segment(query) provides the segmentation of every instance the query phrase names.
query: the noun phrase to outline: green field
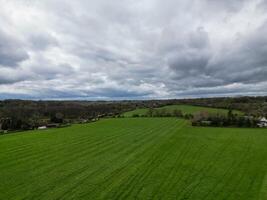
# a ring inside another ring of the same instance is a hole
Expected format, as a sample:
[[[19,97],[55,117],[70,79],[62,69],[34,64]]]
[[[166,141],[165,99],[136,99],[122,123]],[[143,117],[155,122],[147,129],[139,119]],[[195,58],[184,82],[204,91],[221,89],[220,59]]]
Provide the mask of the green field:
[[[260,200],[267,199],[267,129],[208,128],[198,128],[189,126],[188,122],[172,118],[125,118],[123,119],[107,119],[94,123],[82,125],[76,125],[66,128],[13,134],[0,136],[0,200],[11,200],[21,199],[29,200],[84,199],[88,200],[101,199],[146,199],[215,200]]]
[[[206,107],[197,106],[185,105],[169,105],[171,106],[166,106],[158,108],[156,108],[156,110],[160,110],[165,109],[167,113],[168,112],[171,113],[175,110],[181,110],[183,114],[193,114],[202,111],[206,111],[210,113],[214,113],[227,114],[229,110],[225,109],[221,109]],[[138,109],[124,113],[123,116],[126,117],[131,117],[136,114],[141,115],[139,116],[146,115],[148,111],[148,109],[144,108],[142,109]],[[232,113],[237,114],[241,114],[241,112],[239,111],[235,111]]]

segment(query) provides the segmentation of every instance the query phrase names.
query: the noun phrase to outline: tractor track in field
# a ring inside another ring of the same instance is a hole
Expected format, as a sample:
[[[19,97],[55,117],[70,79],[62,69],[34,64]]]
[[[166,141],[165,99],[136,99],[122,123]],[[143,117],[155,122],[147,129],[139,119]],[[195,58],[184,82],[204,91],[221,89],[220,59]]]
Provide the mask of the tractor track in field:
[[[65,179],[59,179],[58,182],[54,183],[54,184],[66,181],[66,179],[69,179],[78,175],[78,174],[82,174],[85,170],[86,171],[90,164],[88,165],[86,165],[78,171],[77,170],[70,174],[66,177],[63,178]],[[94,152],[94,155],[95,157],[100,155],[102,153],[108,150],[114,148],[112,147],[117,146],[119,147],[118,152],[120,152],[120,154],[118,154],[116,159],[119,159],[121,154],[124,152],[122,151],[124,147],[117,143],[118,144],[113,144],[107,148],[97,152]],[[74,187],[69,190],[70,191],[71,191],[85,180],[87,179],[87,177],[91,176],[100,172],[104,170],[106,167],[104,166],[103,168],[99,168],[99,169],[94,171],[90,174],[81,180],[82,181],[77,182]],[[151,138],[146,138],[143,133],[137,133],[141,135],[142,135],[144,140],[145,140],[144,143],[150,140],[154,137],[153,134],[150,133],[154,131],[153,129],[149,131],[148,131],[147,135],[151,135]],[[53,189],[53,186],[50,186],[52,187],[48,189],[43,193],[45,193]],[[166,123],[166,127],[168,125],[167,121]],[[129,134],[133,134],[131,132],[131,130]],[[134,150],[135,147],[130,151]],[[125,136],[125,135],[126,134],[122,135]],[[130,150],[126,149],[127,150],[129,151]],[[124,132],[123,130],[122,132]],[[164,127],[165,129],[165,126]]]
[[[178,149],[173,148],[168,151],[175,152],[179,155],[174,154],[175,158],[174,158],[170,156],[169,160],[175,159],[174,160],[174,164],[173,162],[172,167],[169,171],[168,175],[164,177],[161,181],[161,184],[160,184],[152,190],[150,195],[148,199],[152,199],[157,198],[155,199],[160,199],[159,194],[160,193],[159,191],[164,187],[164,183],[165,185],[169,183],[169,180],[171,180],[171,177],[175,178],[175,167],[178,166],[182,162],[184,158],[186,158],[187,153],[189,153],[192,142],[190,139],[186,138],[188,140],[183,142],[184,146],[182,146]],[[166,192],[164,191],[163,190],[161,194],[163,194]],[[175,147],[175,145],[172,145],[172,147]],[[182,139],[180,138],[174,138],[177,139]]]
[[[200,151],[205,148],[205,145],[202,145],[199,149],[194,152],[193,156],[189,154],[191,150],[190,147],[192,147],[192,142],[191,140],[187,147],[183,153],[181,153],[181,156],[177,156],[176,163],[175,161],[175,166],[176,166],[179,166],[175,168],[175,167],[173,169],[169,176],[169,178],[174,177],[178,180],[172,183],[164,182],[166,186],[162,186],[162,188],[163,188],[168,186],[169,190],[167,190],[168,191],[170,192],[183,180],[179,177],[181,176],[175,177],[175,174],[181,170],[183,170],[182,167],[183,167],[182,165],[183,161],[188,157],[186,156],[190,156],[192,160],[192,165],[194,166],[201,154],[199,154]],[[164,197],[162,196],[164,193],[164,192],[163,190],[161,194],[158,197],[158,199],[164,199]],[[156,195],[155,193],[152,199],[155,199]],[[160,189],[157,193],[160,194]],[[165,193],[166,191],[165,189]]]
[[[245,147],[245,151],[246,150],[241,158],[242,158],[241,161],[237,162],[236,161],[226,169],[224,175],[219,179],[223,179],[225,177],[232,171],[230,178],[226,181],[224,182],[227,182],[223,185],[226,186],[229,181],[230,181],[234,174],[234,171],[231,170],[234,168],[239,168],[244,161],[250,151],[251,145],[251,144],[247,142],[244,144],[249,144]],[[206,200],[210,194],[214,193],[214,191],[219,183],[218,181],[217,184],[211,189],[208,192],[201,200]],[[197,187],[196,187],[188,193],[189,194],[184,197],[189,200],[193,192]],[[201,183],[203,179],[200,179],[200,183],[196,185],[201,185]],[[219,193],[218,193],[213,196],[215,197],[219,195]],[[207,171],[210,172],[210,171],[211,170]],[[241,178],[243,177],[242,175]],[[210,169],[212,169],[211,167]],[[222,189],[221,191],[223,191]]]
[[[242,155],[241,158],[239,162],[236,162],[236,166],[234,166],[238,169],[242,169],[240,174],[240,171],[239,173],[240,179],[239,177],[234,185],[235,186],[231,188],[232,192],[234,192],[241,182],[241,181],[245,176],[246,175],[245,170],[241,168],[242,164],[244,164],[246,161],[250,152],[251,152],[252,145],[250,141],[252,140],[249,137],[245,143],[244,148],[245,149],[243,153],[242,151]],[[226,179],[224,186],[225,188],[230,182],[230,181],[234,179],[237,174],[236,174],[234,170],[232,170],[232,172],[229,177],[230,178]],[[224,200],[227,199],[229,199],[233,193],[232,193],[229,195],[222,199]],[[223,188],[222,186],[222,188],[218,194],[220,194],[222,192]],[[216,193],[215,195],[217,195]]]
[[[158,157],[154,155],[157,153],[155,153],[151,155],[149,161],[144,162],[146,163],[146,170],[141,173],[135,173],[135,174],[130,181],[130,183],[129,181],[127,186],[126,184],[126,188],[128,188],[128,190],[123,190],[121,191],[126,191],[126,194],[122,193],[120,193],[115,197],[119,199],[121,196],[126,195],[126,196],[130,193],[131,193],[134,188],[133,186],[136,184],[131,184],[136,181],[140,181],[140,179],[142,179],[148,172],[153,170],[153,168],[150,169],[152,170],[148,170],[148,166],[150,167],[154,162],[157,158]],[[152,148],[154,149],[155,147],[157,150],[157,146],[153,146]],[[130,184],[133,187],[129,187]],[[137,183],[136,185],[138,185]]]
[[[125,118],[123,119],[108,119],[92,124],[74,126],[64,129],[49,130],[38,133],[12,135],[0,138],[0,171],[1,175],[0,188],[0,199],[11,200],[80,199],[93,199],[97,200],[106,199],[130,199],[163,200],[171,199],[188,200],[198,199],[203,200],[254,200],[259,199],[263,200],[266,196],[265,189],[266,166],[267,150],[266,146],[267,138],[265,130],[254,131],[250,129],[189,127],[187,121],[171,118]]]
[[[152,137],[150,138],[146,138],[146,139],[143,143],[138,145],[140,147],[144,145],[148,142],[151,141],[149,142],[154,141],[151,139],[153,139],[153,135],[151,135]],[[133,149],[128,150],[128,152],[126,152],[126,154],[130,153],[134,151],[135,151],[136,147],[131,148]],[[145,149],[140,153],[136,152],[137,155],[135,155],[135,157],[138,156],[138,154],[142,155],[143,152],[146,152],[144,151],[150,147],[146,147],[146,149]],[[126,167],[132,160],[127,161],[129,162],[125,161],[127,162],[123,165]],[[161,127],[162,130],[166,129],[165,128],[164,126],[163,128]],[[76,188],[72,188],[69,192],[70,192],[74,189]],[[150,145],[152,146],[154,142]],[[120,156],[117,158],[120,159]],[[114,159],[111,161],[114,162]],[[83,180],[86,181],[86,178]],[[110,174],[107,175],[110,176]],[[149,131],[152,132],[154,131]],[[149,135],[152,133],[148,134]]]
[[[58,167],[65,164],[69,162],[69,163],[73,162],[73,158],[76,158],[77,160],[77,157],[81,159],[84,157],[81,157],[88,154],[88,152],[86,151],[84,153],[84,150],[89,150],[88,149],[87,145],[86,147],[85,145],[84,149],[77,149],[73,151],[72,149],[72,153],[75,153],[73,156],[68,157],[68,159],[66,160],[64,160],[56,165],[48,166],[50,168],[48,168],[44,171],[42,171],[42,175],[46,174],[46,172],[48,172],[52,169],[56,167]],[[81,152],[80,154],[76,154],[76,151],[77,152]],[[98,149],[101,151],[104,149]],[[92,151],[92,153],[97,153],[93,151]]]
[[[119,170],[114,170],[117,172],[119,172],[114,174],[110,174],[106,177],[105,181],[106,179],[106,181],[111,180],[109,179],[113,177],[116,176],[116,178],[120,175],[124,175],[122,174],[126,171],[121,170],[123,169],[130,168],[130,169],[133,168],[128,166],[128,168],[126,164],[122,169]],[[138,157],[143,155],[143,154],[147,152],[147,149],[151,149],[149,148],[154,146],[152,145],[157,141],[155,141],[150,145],[145,147],[147,148],[144,149],[136,155],[134,156],[138,158]],[[104,180],[103,183],[99,183],[101,184],[105,184]],[[131,162],[135,161],[136,160],[131,160]],[[163,138],[159,137],[157,138],[161,139]],[[136,165],[134,165],[134,168],[136,168]],[[108,185],[109,185],[112,183],[110,182]],[[122,179],[124,178],[126,177],[122,177]],[[110,188],[109,191],[112,189],[109,187]],[[162,133],[165,134],[165,132]],[[127,180],[129,180],[128,177]]]
[[[95,143],[96,144],[100,144],[104,142],[105,141],[98,142],[100,141],[93,141],[88,143],[89,139],[86,135],[81,138],[77,138],[77,140],[73,142],[68,143],[69,146],[73,145],[77,146],[84,145],[90,145]],[[24,162],[22,161],[27,161],[29,159],[34,159],[39,156],[41,155],[37,154],[34,154],[31,152],[28,153],[30,154],[24,154],[24,158],[23,158],[16,160],[16,164],[18,164],[17,162],[19,161]],[[58,148],[55,150],[61,151],[59,150],[65,149],[65,144],[63,143],[56,146]],[[54,150],[55,149],[52,149],[45,152],[45,155],[49,156]],[[116,135],[111,135],[113,136],[108,136],[107,140],[114,137],[114,138],[118,136]],[[10,166],[11,165],[15,163],[10,162]],[[8,165],[4,165],[4,167],[8,167]],[[83,139],[87,139],[88,140],[83,140]],[[0,165],[1,168],[3,166],[1,165]],[[123,132],[124,130],[120,131]],[[30,148],[32,148],[31,146]],[[45,158],[44,156],[43,158]]]
[[[227,148],[232,142],[232,140],[230,137],[228,142],[221,145],[221,148],[217,148],[219,149],[212,155],[212,161],[205,166],[205,165],[198,171],[192,174],[191,179],[192,180],[187,180],[188,182],[192,182],[190,185],[190,183],[180,190],[177,194],[175,199],[188,199],[188,198],[194,191],[202,182],[205,178],[209,171],[210,174],[210,172],[215,165],[219,160],[222,155]],[[198,181],[197,182],[193,181],[196,180],[197,177]]]
[[[162,191],[162,188],[167,187],[164,185],[167,185],[170,178],[175,176],[175,167],[180,163],[181,163],[184,158],[190,150],[191,142],[191,141],[189,138],[180,149],[179,153],[177,152],[178,150],[178,149],[176,150],[177,154],[180,156],[176,156],[175,162],[170,170],[169,174],[162,180],[161,184],[152,191],[152,195],[150,199],[153,199],[157,197],[158,199],[162,199],[160,198],[162,197],[156,196],[160,194],[160,191]],[[162,195],[164,193],[163,191]]]
[[[117,132],[117,135],[107,136],[108,137],[104,139],[106,140],[96,141],[87,142],[91,140],[88,140],[88,135],[86,135],[81,138],[76,138],[78,139],[74,142],[72,142],[68,143],[69,146],[72,145],[78,146],[83,145],[98,145],[105,144],[107,140],[111,142],[113,142],[109,139],[114,139],[114,140],[120,137],[121,137],[121,133],[127,133],[127,131],[129,131],[128,133],[132,134],[131,133],[129,130],[130,129],[124,128],[126,129],[116,129],[121,131]],[[24,158],[19,159],[13,162],[16,162],[14,163],[11,162],[10,165],[14,164],[18,164],[18,161],[26,161],[29,159],[34,159],[39,156],[41,155],[37,154],[34,154],[30,153],[31,157],[26,154],[26,157],[24,154]],[[63,149],[65,149],[65,143],[55,146],[58,148],[55,150],[59,151]],[[45,154],[46,156],[50,156],[50,153],[53,153],[54,149],[52,149],[45,152]],[[44,161],[46,159],[46,158],[47,157],[42,157]],[[83,140],[83,139],[87,139],[87,140]],[[9,166],[5,166],[3,167],[7,167]],[[125,134],[126,136],[128,135],[126,134]],[[62,148],[59,148],[60,147]]]
[[[158,166],[159,165],[155,165],[160,156],[158,156],[158,150],[159,148],[167,143],[167,141],[164,142],[166,143],[161,144],[160,147],[155,147],[156,151],[155,150],[151,156],[150,155],[150,160],[145,163],[146,165],[146,170],[141,173],[136,173],[136,175],[132,177],[132,178],[125,187],[127,188],[126,192],[124,193],[119,194],[114,197],[117,199],[124,199],[128,197],[135,188],[133,187],[136,185],[141,182],[153,172]],[[169,137],[167,140],[171,138],[175,134],[175,130]],[[180,130],[182,128],[184,124],[178,126]],[[169,152],[164,152],[163,155],[165,155]],[[175,126],[173,129],[178,131]],[[137,182],[136,184],[132,184],[135,182]],[[121,191],[125,191],[126,190],[119,190]],[[139,189],[140,191],[140,187],[139,185]],[[128,185],[131,185],[131,187],[129,186]],[[154,168],[152,167],[155,166]],[[142,190],[142,185],[141,188]],[[161,156],[162,158],[162,155]]]
[[[19,147],[8,150],[10,151],[5,151],[6,154],[15,153],[20,152],[22,150],[26,152],[30,149],[36,146],[38,146],[38,144],[44,144],[44,142],[43,140],[39,140],[39,142],[35,143],[34,142],[34,146],[27,144],[20,145]],[[88,134],[83,134],[82,137],[73,137],[71,138],[75,141],[68,141],[68,143],[69,145],[76,144],[78,140],[78,142],[82,141],[82,139],[90,139],[90,137],[88,137]],[[38,131],[38,133],[35,133],[35,136],[39,136],[37,135],[44,136],[41,134],[43,134],[47,133],[44,131],[48,131],[50,130],[47,130],[43,131]],[[49,132],[49,135],[53,137],[55,137],[55,135],[56,129],[53,129],[52,132]],[[128,130],[130,128],[125,127],[124,130]],[[117,130],[121,130],[122,132],[122,128],[116,128]],[[106,132],[108,130],[102,130],[102,132]],[[113,137],[116,135],[111,135],[113,136],[107,136],[109,137]],[[51,140],[49,143],[49,140],[47,144],[50,144]],[[60,145],[64,146],[64,143]],[[82,128],[86,128],[88,127],[84,127]],[[72,128],[73,130],[73,127],[69,127]],[[93,128],[91,127],[90,127],[91,129]],[[59,129],[62,130],[64,129]],[[63,133],[58,133],[61,134]],[[46,139],[45,137],[44,139]],[[60,146],[59,144],[58,146]]]

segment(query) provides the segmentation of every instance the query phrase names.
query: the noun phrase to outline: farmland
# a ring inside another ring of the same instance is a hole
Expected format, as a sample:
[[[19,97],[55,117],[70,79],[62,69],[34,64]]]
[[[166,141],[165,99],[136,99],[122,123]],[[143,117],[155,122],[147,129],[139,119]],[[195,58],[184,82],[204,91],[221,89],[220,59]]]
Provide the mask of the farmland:
[[[191,127],[187,121],[173,118],[125,118],[123,119],[105,119],[98,122],[82,125],[76,125],[66,128],[27,132],[0,136],[0,199],[11,200],[21,199],[34,200],[41,199],[45,200],[50,199],[172,199],[235,200],[239,199],[246,200],[258,199],[262,200],[267,198],[267,129],[201,128]]]
[[[182,105],[171,105],[158,108],[154,109],[160,111],[164,110],[167,112],[171,113],[175,110],[179,110],[182,111],[183,114],[193,114],[197,112],[204,111],[206,111],[210,113],[214,113],[227,114],[228,110],[226,109],[221,109],[206,107],[198,106],[184,105],[180,104]],[[146,114],[148,111],[148,109],[146,108],[140,108],[142,109],[138,109],[124,113],[123,116],[126,117],[132,117],[132,116],[137,114],[141,116]],[[239,111],[234,111],[235,114],[243,114]]]

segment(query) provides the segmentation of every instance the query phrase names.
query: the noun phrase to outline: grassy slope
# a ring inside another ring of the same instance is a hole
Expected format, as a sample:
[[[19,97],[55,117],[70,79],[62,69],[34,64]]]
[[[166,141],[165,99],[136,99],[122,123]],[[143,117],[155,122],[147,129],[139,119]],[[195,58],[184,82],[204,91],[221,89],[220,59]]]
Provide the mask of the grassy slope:
[[[156,108],[159,110],[164,109],[168,112],[173,112],[173,110],[178,109],[176,110],[180,110],[185,114],[193,114],[200,111],[206,111],[210,113],[218,113],[227,114],[228,112],[228,110],[224,109],[211,108],[198,106],[184,105],[171,105],[169,106],[165,106],[160,108]],[[131,117],[135,114],[144,115],[147,113],[148,109],[135,109],[137,110],[130,111],[123,114],[126,117]],[[238,111],[234,111],[234,113],[239,114],[241,114],[242,113]]]
[[[10,200],[23,199],[31,200],[44,199],[151,199],[188,199],[219,200],[223,199],[232,200],[251,200],[260,198],[265,199],[267,163],[267,129],[201,128],[190,127],[185,121],[172,118],[126,118],[103,120],[96,123],[84,125],[77,125],[67,128],[30,132],[26,134],[13,134],[0,137],[0,199]]]

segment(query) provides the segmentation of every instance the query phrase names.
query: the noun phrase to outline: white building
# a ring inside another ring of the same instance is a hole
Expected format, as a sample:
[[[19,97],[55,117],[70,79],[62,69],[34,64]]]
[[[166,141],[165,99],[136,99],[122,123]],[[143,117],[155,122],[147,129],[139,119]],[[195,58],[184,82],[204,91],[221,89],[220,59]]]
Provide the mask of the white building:
[[[45,126],[40,126],[39,128],[38,126],[38,130],[43,130],[48,128]]]
[[[264,116],[263,118],[260,118],[258,124],[256,124],[260,127],[267,127],[267,120]]]

